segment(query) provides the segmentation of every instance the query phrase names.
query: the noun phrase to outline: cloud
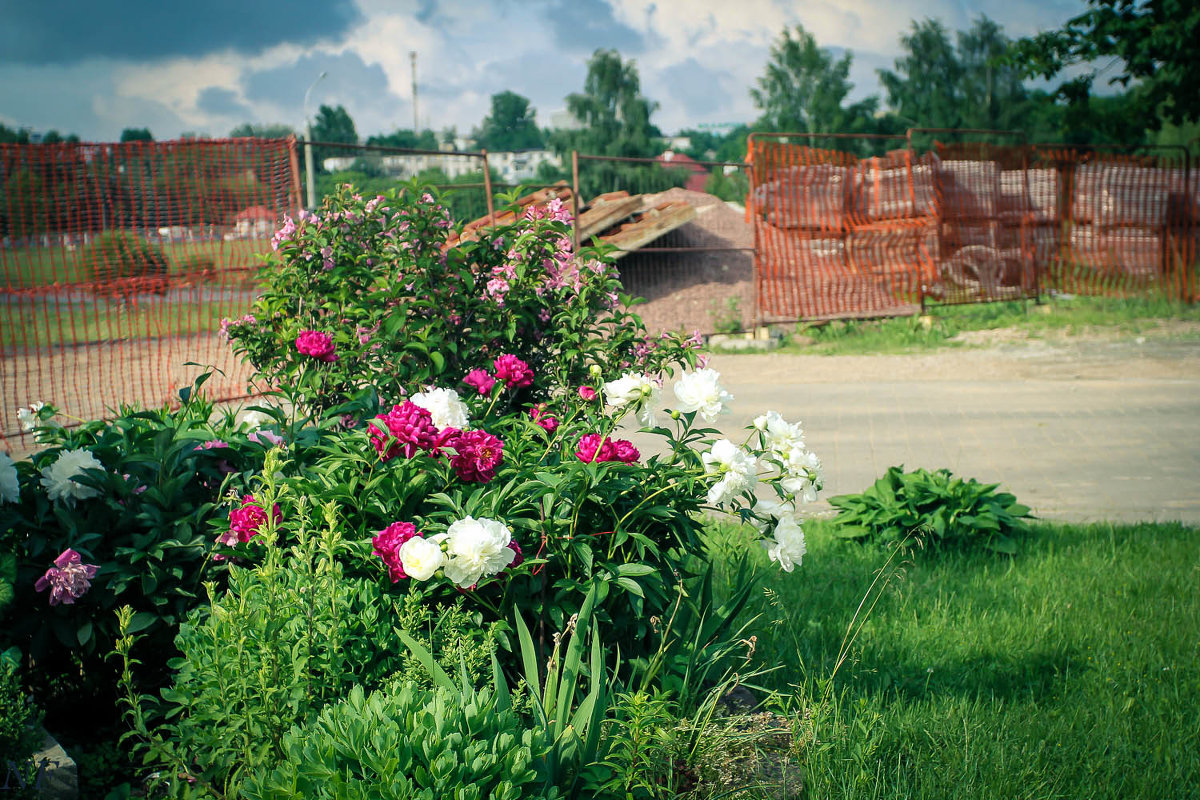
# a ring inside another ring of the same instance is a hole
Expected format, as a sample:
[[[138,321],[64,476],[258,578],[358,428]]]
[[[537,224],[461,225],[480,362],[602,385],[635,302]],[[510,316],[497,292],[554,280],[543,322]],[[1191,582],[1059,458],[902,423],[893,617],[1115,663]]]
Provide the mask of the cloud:
[[[662,100],[669,100],[673,106],[679,106],[685,117],[707,119],[730,107],[733,95],[723,86],[725,73],[704,66],[693,57],[663,69],[659,76],[659,81],[668,92]]]
[[[353,0],[206,0],[202,2],[173,2],[169,0],[125,0],[102,2],[95,0],[60,0],[45,2],[15,0],[5,4],[3,24],[0,28],[0,62],[35,64],[68,64],[99,57],[140,63],[178,56],[195,57],[217,52],[257,54],[283,42],[304,46],[337,39],[363,19]]]
[[[251,117],[253,113],[248,106],[239,99],[236,92],[224,87],[212,86],[201,91],[197,99],[196,106],[198,110],[208,114],[245,119]]]
[[[603,0],[555,0],[547,5],[542,13],[547,15],[556,46],[575,53],[585,52],[589,54],[597,49],[616,49],[626,56],[641,54],[646,48],[645,37],[636,30],[618,19],[612,6]]]

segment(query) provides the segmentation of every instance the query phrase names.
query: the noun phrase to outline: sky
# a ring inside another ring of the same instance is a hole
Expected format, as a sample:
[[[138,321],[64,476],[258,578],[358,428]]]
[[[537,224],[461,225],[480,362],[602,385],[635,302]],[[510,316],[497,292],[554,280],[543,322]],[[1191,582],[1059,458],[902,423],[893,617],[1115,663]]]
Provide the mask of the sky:
[[[84,141],[115,141],[125,127],[148,127],[158,140],[186,133],[222,137],[240,123],[283,123],[299,131],[308,115],[322,104],[346,106],[361,137],[413,126],[411,51],[416,51],[419,126],[468,134],[488,114],[491,95],[508,89],[529,98],[543,127],[566,106],[564,97],[583,88],[588,58],[599,48],[615,49],[636,63],[644,95],[659,104],[652,121],[668,134],[690,127],[748,122],[758,116],[748,91],[765,69],[771,45],[785,27],[801,24],[836,55],[853,52],[854,99],[882,93],[875,70],[890,67],[900,52],[899,39],[914,19],[937,18],[951,31],[967,29],[983,13],[996,21],[1014,38],[1057,27],[1086,8],[1083,0],[569,0],[208,0],[198,3],[163,0],[0,0],[0,124],[78,134]]]

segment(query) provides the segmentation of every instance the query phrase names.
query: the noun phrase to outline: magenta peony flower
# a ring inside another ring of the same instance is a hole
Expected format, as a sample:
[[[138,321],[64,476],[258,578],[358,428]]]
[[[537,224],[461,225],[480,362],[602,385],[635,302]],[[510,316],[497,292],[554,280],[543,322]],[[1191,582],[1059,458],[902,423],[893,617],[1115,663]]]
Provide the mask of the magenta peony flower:
[[[480,395],[486,395],[490,393],[496,381],[485,369],[473,369],[463,378],[463,383],[475,388]]]
[[[613,448],[611,443],[599,434],[594,433],[585,435],[580,440],[576,452],[576,456],[585,463],[612,461]]]
[[[541,403],[530,408],[529,413],[535,423],[542,427],[549,433],[554,433],[560,424],[557,418],[547,413],[545,403]]]
[[[373,554],[378,556],[382,559],[389,570],[389,574],[393,583],[397,582],[401,579],[409,577],[403,568],[399,553],[400,547],[407,541],[418,535],[415,525],[410,522],[397,522],[392,523],[373,537],[372,542],[374,547]]]
[[[465,482],[487,483],[495,477],[495,470],[503,462],[503,443],[501,439],[482,430],[471,430],[460,433],[450,444],[455,450],[455,454],[451,459],[451,464],[456,471],[459,478]]]
[[[596,390],[589,386],[583,385],[578,388],[578,393],[581,399],[589,402],[595,399],[597,395]]]
[[[71,604],[88,592],[91,580],[99,569],[97,565],[83,564],[79,553],[68,547],[55,559],[53,567],[49,568],[45,574],[35,582],[35,590],[40,592],[47,588],[51,590],[49,601],[50,605]]]
[[[335,353],[334,343],[331,335],[323,332],[311,330],[303,330],[295,340],[295,345],[298,352],[323,362],[334,362],[339,358]]]
[[[612,442],[612,460],[628,464],[637,462],[640,458],[640,454],[637,448],[628,440],[616,440]]]
[[[229,546],[248,542],[266,526],[268,521],[266,512],[256,501],[253,495],[248,494],[243,496],[241,507],[230,511],[230,530],[218,537],[218,543]],[[281,519],[281,511],[278,504],[273,504],[272,515],[277,525]]]
[[[517,540],[513,539],[508,543],[508,548],[514,551],[516,555],[513,561],[509,564],[509,568],[514,568],[521,565],[523,563],[524,559],[522,550]]]
[[[504,382],[508,389],[527,387],[533,384],[533,373],[528,364],[512,354],[505,354],[496,358],[493,365],[496,373],[496,378]]]
[[[376,416],[375,420],[382,420],[382,427],[379,422],[371,421],[368,426],[368,432],[373,445],[383,461],[388,461],[403,451],[407,458],[413,458],[419,450],[430,451],[438,445],[438,429],[433,425],[431,412],[409,401],[394,406],[390,412]]]

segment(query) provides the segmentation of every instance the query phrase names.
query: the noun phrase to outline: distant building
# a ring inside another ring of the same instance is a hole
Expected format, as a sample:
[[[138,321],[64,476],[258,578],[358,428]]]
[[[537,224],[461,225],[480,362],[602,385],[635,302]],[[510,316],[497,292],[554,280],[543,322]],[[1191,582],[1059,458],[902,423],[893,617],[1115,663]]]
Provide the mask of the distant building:
[[[239,238],[267,238],[271,236],[277,227],[277,216],[275,212],[262,206],[252,206],[244,209],[237,214],[234,219],[234,233]]]
[[[664,167],[687,170],[690,174],[684,186],[687,190],[704,193],[709,171],[687,155],[668,150],[655,159]]]
[[[353,169],[355,162],[362,158],[368,160],[388,177],[403,180],[410,179],[432,170],[439,170],[450,180],[478,172],[482,166],[480,158],[448,154],[404,154],[380,155],[370,153],[359,157],[336,157],[323,160],[322,165],[327,172],[340,172]],[[513,184],[531,181],[535,179],[540,166],[545,162],[561,169],[561,159],[550,150],[531,149],[529,150],[488,152],[488,166],[499,174],[502,183]]]

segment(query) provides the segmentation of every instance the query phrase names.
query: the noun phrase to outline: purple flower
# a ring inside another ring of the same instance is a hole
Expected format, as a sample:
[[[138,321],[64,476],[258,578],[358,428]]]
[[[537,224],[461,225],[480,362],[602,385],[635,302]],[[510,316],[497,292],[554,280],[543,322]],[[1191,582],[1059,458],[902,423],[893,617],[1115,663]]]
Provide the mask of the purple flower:
[[[97,565],[83,564],[79,553],[69,548],[55,559],[54,564],[35,584],[35,590],[40,592],[49,587],[51,591],[49,605],[72,604],[89,591],[91,580],[99,569]]]

